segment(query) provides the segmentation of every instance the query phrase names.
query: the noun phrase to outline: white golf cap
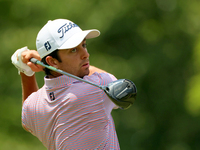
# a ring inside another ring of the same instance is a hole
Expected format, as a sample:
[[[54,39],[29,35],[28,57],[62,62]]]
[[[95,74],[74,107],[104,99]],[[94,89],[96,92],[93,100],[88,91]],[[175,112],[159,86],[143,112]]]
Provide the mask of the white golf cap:
[[[71,21],[66,19],[58,19],[51,21],[50,19],[39,32],[37,36],[36,43],[37,50],[41,58],[45,57],[46,56],[51,53],[57,49],[61,49],[59,50],[65,49],[69,49],[73,48],[77,46],[85,39],[94,38],[100,35],[100,32],[97,30],[96,29],[86,30],[83,31],[80,27]]]

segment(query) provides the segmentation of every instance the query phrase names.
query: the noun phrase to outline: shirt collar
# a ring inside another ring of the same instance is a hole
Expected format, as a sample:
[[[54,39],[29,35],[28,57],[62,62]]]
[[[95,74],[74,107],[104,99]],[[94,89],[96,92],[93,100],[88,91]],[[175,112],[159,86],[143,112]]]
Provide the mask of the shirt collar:
[[[53,88],[61,87],[65,85],[66,86],[68,86],[75,82],[78,82],[78,80],[71,77],[69,77],[65,75],[61,75],[61,76],[54,78],[47,78],[45,75],[44,80],[46,88],[52,89]]]

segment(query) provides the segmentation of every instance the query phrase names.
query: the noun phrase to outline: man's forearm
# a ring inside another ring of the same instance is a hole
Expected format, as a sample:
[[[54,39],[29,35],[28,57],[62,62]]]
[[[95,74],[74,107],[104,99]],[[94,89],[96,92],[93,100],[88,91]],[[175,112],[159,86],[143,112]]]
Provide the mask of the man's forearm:
[[[89,75],[91,75],[95,72],[101,73],[104,72],[106,73],[107,72],[103,70],[93,66],[90,66],[89,70],[89,72],[90,70]]]
[[[36,92],[38,89],[38,85],[36,80],[35,75],[34,75],[30,77],[25,75],[26,74],[20,73],[21,78],[22,90],[22,105],[23,103],[31,93]]]

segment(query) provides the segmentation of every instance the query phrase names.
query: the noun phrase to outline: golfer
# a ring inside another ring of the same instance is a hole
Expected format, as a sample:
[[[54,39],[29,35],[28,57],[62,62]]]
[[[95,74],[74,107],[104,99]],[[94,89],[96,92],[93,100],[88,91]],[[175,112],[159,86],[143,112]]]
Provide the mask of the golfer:
[[[114,76],[89,64],[89,54],[86,45],[86,39],[98,37],[100,33],[97,29],[83,31],[78,25],[69,20],[63,19],[56,19],[58,20],[48,21],[40,31],[37,36],[36,43],[37,51],[33,50],[30,50],[26,47],[19,49],[13,54],[11,58],[12,62],[18,69],[20,73],[22,85],[22,100],[23,104],[22,109],[22,126],[40,140],[47,149],[52,150],[83,149],[89,150],[94,149],[116,150],[120,149],[113,120],[111,113],[112,109],[118,108],[108,97],[103,90],[86,83],[79,81],[75,79],[58,73],[34,64],[28,60],[33,57],[51,66],[100,85],[106,85],[111,82],[117,80]],[[44,71],[46,75],[44,78],[44,86],[39,89],[36,80],[34,72]]]

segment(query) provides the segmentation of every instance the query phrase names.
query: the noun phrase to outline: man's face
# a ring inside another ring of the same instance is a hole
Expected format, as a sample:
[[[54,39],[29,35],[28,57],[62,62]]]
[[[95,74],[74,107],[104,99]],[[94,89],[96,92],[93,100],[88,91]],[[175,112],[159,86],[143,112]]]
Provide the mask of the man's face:
[[[89,74],[89,53],[87,51],[86,44],[86,40],[83,40],[77,47],[70,49],[60,50],[59,49],[58,54],[61,60],[58,65],[58,69],[60,69],[67,72],[82,78],[83,77]]]

